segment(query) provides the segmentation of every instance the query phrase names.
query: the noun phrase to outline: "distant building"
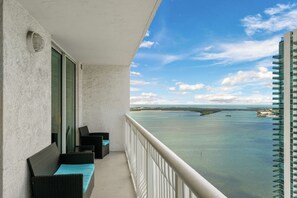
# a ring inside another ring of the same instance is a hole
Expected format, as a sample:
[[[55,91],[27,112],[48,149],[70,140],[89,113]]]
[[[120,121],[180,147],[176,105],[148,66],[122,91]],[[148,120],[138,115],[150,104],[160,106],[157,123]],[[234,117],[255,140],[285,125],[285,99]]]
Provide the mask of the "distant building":
[[[274,161],[273,165],[274,167],[274,189],[275,197],[284,197],[288,198],[297,196],[297,29],[286,33],[283,38],[279,43],[279,54],[272,57],[276,60],[272,63],[274,64],[273,71],[274,76],[273,79],[274,110],[277,111],[278,116],[274,120],[274,131],[273,135],[274,145],[273,151]]]

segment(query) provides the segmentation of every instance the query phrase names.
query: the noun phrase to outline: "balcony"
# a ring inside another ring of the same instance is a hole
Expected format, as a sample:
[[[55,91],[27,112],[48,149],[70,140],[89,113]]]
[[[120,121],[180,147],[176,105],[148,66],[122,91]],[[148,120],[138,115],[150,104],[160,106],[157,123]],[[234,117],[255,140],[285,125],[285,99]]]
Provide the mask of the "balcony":
[[[272,64],[276,65],[280,65],[284,63],[281,61],[273,61],[274,62]]]
[[[280,55],[275,55],[271,57],[274,59],[280,59],[284,58]]]
[[[96,165],[95,174],[95,186],[93,190],[91,198],[104,197],[115,197],[128,198],[132,198],[136,197],[127,163],[126,156],[124,152],[112,152],[101,160],[95,160],[95,167]]]
[[[126,115],[125,134],[125,152],[112,152],[101,160],[96,160],[95,182],[95,186],[92,194],[92,198],[101,197],[124,197],[131,198],[135,197],[164,198],[168,197],[185,198],[208,197],[214,197],[218,198],[227,196],[224,195],[192,168],[181,159],[173,152],[157,139],[149,132],[128,115]]]
[[[126,115],[125,146],[125,150],[135,189],[138,197],[146,197],[163,198],[168,197],[185,198],[208,197],[214,197],[218,198],[222,197],[226,197],[217,189],[186,163],[181,159],[172,151],[157,139],[149,132],[128,115]]]
[[[280,70],[282,68],[279,66],[273,66],[272,69],[275,70]]]

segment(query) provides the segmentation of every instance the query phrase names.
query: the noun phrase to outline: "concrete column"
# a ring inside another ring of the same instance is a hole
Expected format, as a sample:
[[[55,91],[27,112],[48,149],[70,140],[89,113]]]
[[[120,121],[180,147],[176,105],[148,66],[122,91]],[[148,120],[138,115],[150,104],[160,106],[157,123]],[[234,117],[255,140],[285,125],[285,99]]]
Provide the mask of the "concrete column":
[[[291,156],[290,152],[291,148],[290,144],[291,138],[290,139],[291,125],[291,118],[290,120],[291,115],[290,111],[291,111],[290,105],[291,95],[290,97],[291,91],[290,92],[291,84],[290,86],[291,81],[291,77],[290,74],[291,70],[290,68],[291,62],[290,58],[291,58],[290,54],[291,38],[292,32],[289,32],[284,35],[284,197],[291,197],[291,170],[290,168]]]
[[[297,176],[292,175],[293,178],[293,192],[295,192],[297,188],[295,187],[297,184],[296,180],[295,182],[294,180],[297,179]],[[293,33],[293,42],[297,42],[297,30],[294,30]],[[295,109],[293,112],[293,121],[295,121],[297,120],[297,116],[294,116],[297,112]],[[294,150],[297,150],[297,146],[295,146],[292,144],[293,155],[297,153],[294,152]],[[293,139],[293,143],[297,143],[296,139],[295,141],[294,139],[297,138],[297,134],[293,134]],[[297,78],[297,71],[295,70],[293,70],[293,74],[294,74],[293,78]],[[297,45],[293,44],[293,50],[296,49],[297,49]],[[297,132],[297,128],[293,128],[293,132],[295,133]],[[297,123],[295,122],[293,122],[293,126],[297,127]],[[293,57],[297,55],[297,53],[293,51]],[[297,87],[293,87],[293,91],[297,91]],[[297,97],[297,93],[293,93],[293,97]],[[293,84],[294,86],[297,85],[297,82],[293,81]],[[293,104],[293,108],[296,108],[297,110],[297,105]],[[296,68],[297,66],[296,64],[293,64],[293,68]],[[293,158],[293,162],[296,162],[297,162],[297,159]],[[293,167],[295,168],[297,166],[293,163]],[[293,62],[297,61],[297,59],[293,59]],[[293,99],[293,102],[296,102],[297,100],[295,99]]]
[[[3,196],[3,39],[0,39],[0,198],[4,197]],[[4,1],[0,0],[0,38],[3,38],[3,2]]]

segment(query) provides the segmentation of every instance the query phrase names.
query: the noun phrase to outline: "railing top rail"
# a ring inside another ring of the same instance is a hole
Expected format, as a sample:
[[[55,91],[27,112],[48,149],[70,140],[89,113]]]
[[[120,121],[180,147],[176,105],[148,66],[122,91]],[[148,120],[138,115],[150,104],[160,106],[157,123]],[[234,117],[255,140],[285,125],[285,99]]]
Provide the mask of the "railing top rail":
[[[166,161],[183,181],[191,190],[196,196],[206,198],[225,198],[226,196],[222,193],[191,167],[184,161],[179,157],[170,149],[161,142],[148,131],[138,123],[130,116],[126,113],[126,120],[132,124],[147,140],[159,153]]]

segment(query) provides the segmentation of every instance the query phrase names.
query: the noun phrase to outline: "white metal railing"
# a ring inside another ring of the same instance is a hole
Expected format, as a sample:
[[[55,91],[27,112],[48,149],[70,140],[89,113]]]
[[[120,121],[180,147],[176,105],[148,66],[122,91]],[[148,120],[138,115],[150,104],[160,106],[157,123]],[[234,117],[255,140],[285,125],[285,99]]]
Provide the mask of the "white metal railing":
[[[171,150],[162,143],[132,118],[128,115],[126,115],[125,142],[125,150],[135,190],[138,198],[216,198],[227,197],[217,189],[179,157]]]

